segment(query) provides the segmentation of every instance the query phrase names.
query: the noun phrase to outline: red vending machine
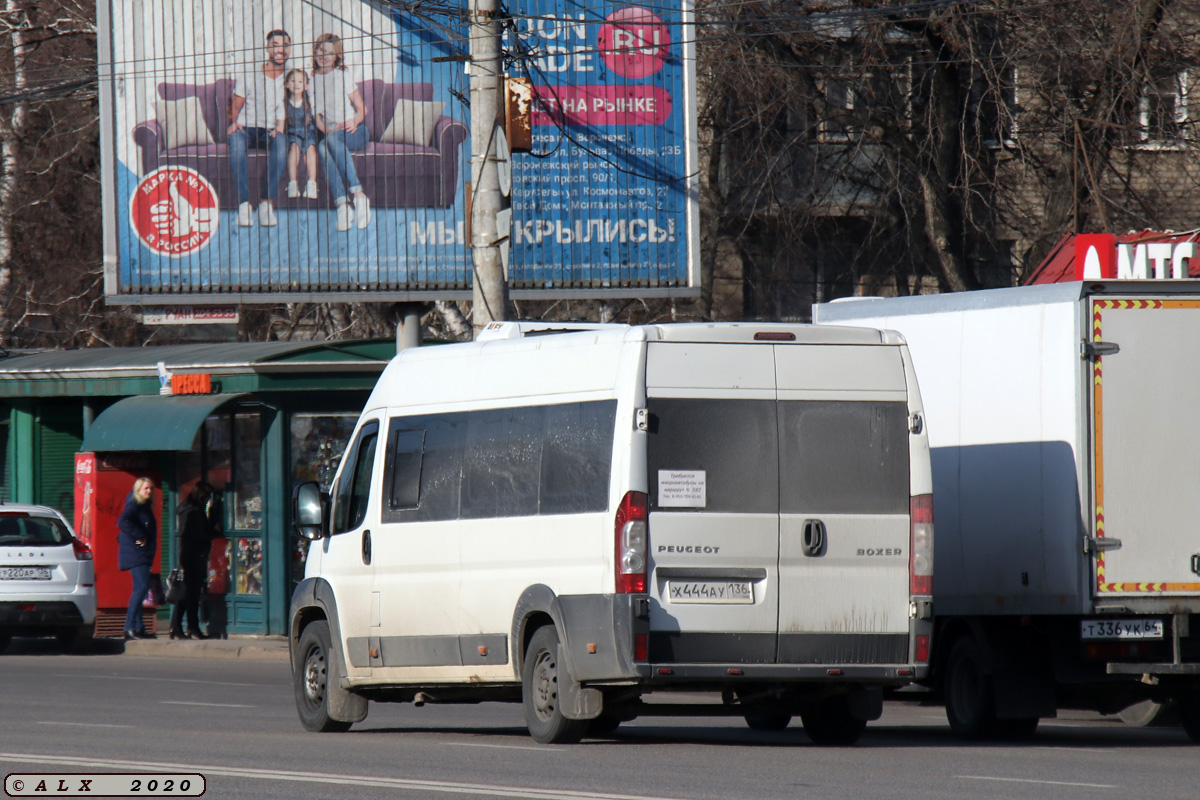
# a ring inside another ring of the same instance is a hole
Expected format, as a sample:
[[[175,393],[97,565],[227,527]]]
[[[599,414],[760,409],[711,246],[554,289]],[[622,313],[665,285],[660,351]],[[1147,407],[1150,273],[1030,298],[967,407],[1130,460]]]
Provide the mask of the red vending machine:
[[[117,522],[135,480],[139,477],[148,477],[154,482],[155,490],[151,502],[159,528],[157,563],[161,563],[164,544],[161,481],[156,455],[147,453],[80,453],[75,454],[75,528],[80,538],[89,545],[93,554],[97,596],[96,636],[121,637],[132,583],[129,573],[118,570]],[[156,609],[148,608],[144,610],[146,631],[156,631]]]

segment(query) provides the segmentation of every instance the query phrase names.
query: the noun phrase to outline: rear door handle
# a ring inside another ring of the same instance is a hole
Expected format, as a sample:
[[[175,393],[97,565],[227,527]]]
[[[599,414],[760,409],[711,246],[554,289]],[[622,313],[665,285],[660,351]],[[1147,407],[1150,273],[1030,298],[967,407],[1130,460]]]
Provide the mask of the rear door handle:
[[[363,531],[361,548],[362,552],[362,560],[365,565],[370,565],[372,558],[371,531],[368,529]]]
[[[810,519],[804,521],[802,544],[802,550],[805,556],[816,557],[823,555],[826,542],[826,530],[823,521]]]

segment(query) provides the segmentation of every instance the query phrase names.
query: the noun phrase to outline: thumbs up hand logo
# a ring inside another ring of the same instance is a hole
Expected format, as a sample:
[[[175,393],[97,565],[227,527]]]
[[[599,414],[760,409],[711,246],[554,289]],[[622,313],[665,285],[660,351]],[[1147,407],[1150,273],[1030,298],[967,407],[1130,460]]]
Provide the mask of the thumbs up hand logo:
[[[141,242],[155,253],[172,257],[181,257],[205,248],[217,234],[220,217],[218,198],[211,184],[196,170],[182,166],[166,166],[158,169],[144,177],[140,182],[131,202],[131,221]]]
[[[151,206],[151,221],[160,236],[165,237],[185,238],[195,233],[212,233],[216,221],[215,208],[195,208],[178,190],[178,183],[173,182],[168,185],[168,199],[159,201]]]

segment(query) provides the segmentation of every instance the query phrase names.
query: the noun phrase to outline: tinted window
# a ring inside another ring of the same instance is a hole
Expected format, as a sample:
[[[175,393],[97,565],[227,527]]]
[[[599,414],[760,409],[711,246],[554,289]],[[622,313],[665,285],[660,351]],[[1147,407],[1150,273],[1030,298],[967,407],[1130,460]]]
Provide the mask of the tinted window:
[[[464,518],[530,516],[538,514],[544,411],[541,407],[473,411],[469,416],[463,471],[462,497],[460,515]]]
[[[545,407],[545,430],[542,450],[540,514],[581,513],[607,510],[616,405],[615,401],[565,404]]]
[[[389,489],[389,502],[383,510],[385,520],[393,522],[520,516],[606,511],[608,502],[615,400],[396,418],[391,420],[385,482]]]
[[[907,513],[909,502],[909,455],[907,406],[900,402],[789,401],[779,403],[780,435],[781,512],[789,513]]]
[[[770,400],[736,400],[652,398],[647,405],[651,414],[651,431],[648,447],[650,498],[652,508],[658,508],[658,471],[703,471],[706,493],[705,507],[671,509],[716,512],[777,513],[779,508],[776,403]]]
[[[463,450],[468,415],[463,413],[396,418],[391,421],[393,451],[388,454],[386,481],[392,492],[392,500],[383,509],[384,520],[392,522],[448,520],[458,518]],[[415,451],[414,437],[419,433],[422,438],[420,456]],[[417,491],[416,502],[409,504],[410,492]]]

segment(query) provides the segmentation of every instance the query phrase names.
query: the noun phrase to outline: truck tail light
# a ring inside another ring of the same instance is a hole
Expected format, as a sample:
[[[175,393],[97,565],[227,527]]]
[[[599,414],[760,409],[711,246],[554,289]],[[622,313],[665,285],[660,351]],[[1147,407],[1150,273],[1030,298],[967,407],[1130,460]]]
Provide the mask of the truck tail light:
[[[626,492],[619,506],[615,522],[615,544],[616,594],[642,593],[646,591],[646,584],[648,544],[648,502],[646,493]]]
[[[81,561],[86,560],[93,560],[93,555],[89,546],[81,540],[77,538],[72,538],[72,546],[74,553],[76,559]]]
[[[934,569],[934,535],[932,495],[911,496],[910,503],[910,595],[931,595]]]

